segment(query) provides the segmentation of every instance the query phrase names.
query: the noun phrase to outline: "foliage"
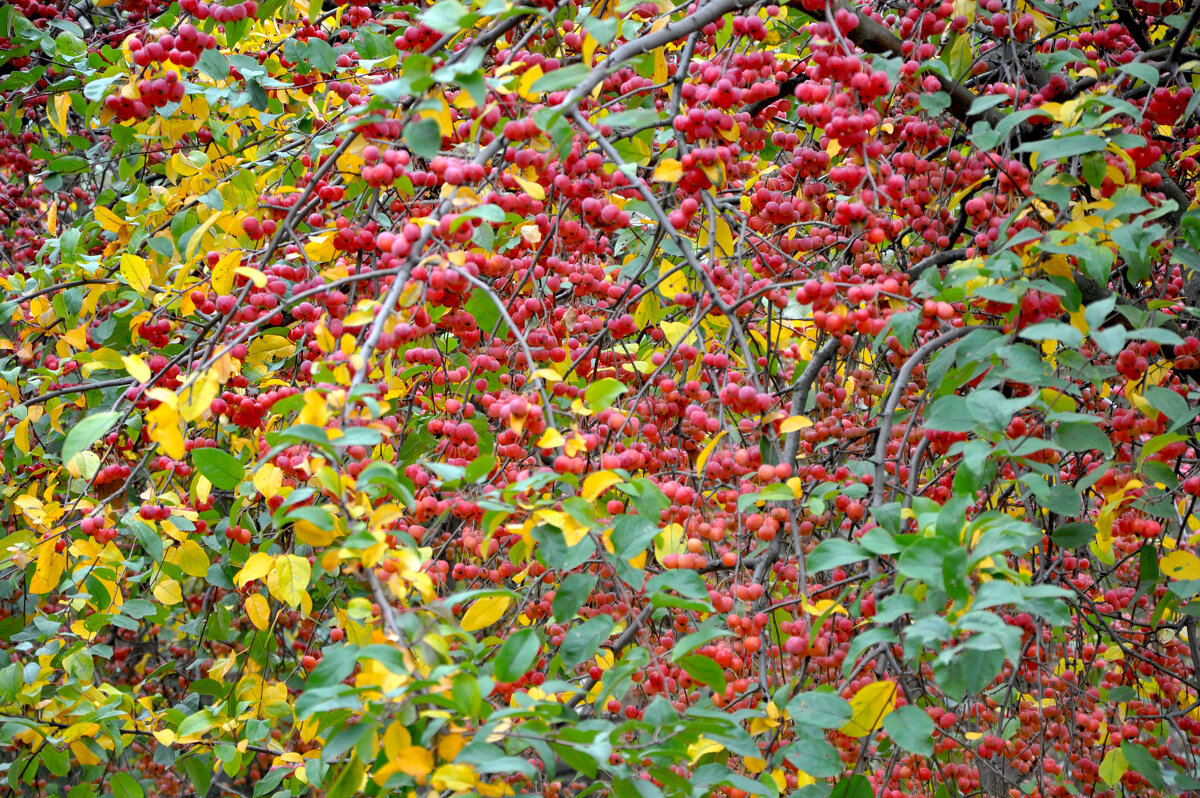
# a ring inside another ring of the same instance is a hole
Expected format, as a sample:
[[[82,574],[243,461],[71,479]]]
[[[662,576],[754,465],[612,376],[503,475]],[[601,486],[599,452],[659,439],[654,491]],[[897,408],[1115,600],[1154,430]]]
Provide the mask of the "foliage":
[[[1196,12],[1174,3],[1002,0],[869,4],[532,0],[432,0],[415,4],[180,0],[21,1],[0,6],[0,281],[0,381],[4,535],[0,582],[0,766],[13,793],[71,796],[709,796],[1183,795],[1200,789],[1200,544],[1197,398],[1200,214],[1191,209],[1198,146]]]

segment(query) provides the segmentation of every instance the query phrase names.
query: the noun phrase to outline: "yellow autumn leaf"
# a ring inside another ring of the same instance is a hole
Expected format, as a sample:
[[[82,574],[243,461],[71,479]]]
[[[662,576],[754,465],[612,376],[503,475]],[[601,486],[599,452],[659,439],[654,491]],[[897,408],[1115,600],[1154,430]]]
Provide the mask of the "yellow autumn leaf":
[[[129,285],[137,293],[148,296],[150,292],[151,276],[145,260],[138,256],[128,253],[122,253],[120,257],[119,271]]]
[[[697,762],[703,756],[710,753],[718,753],[724,750],[724,746],[720,743],[701,736],[696,742],[689,745],[687,749],[687,753],[690,760],[693,763]]]
[[[220,393],[220,384],[215,375],[210,371],[203,376],[186,385],[181,389],[179,410],[182,418],[186,421],[194,421],[210,410],[212,403]]]
[[[780,424],[780,432],[784,433],[788,433],[813,426],[813,422],[807,416],[799,415],[786,417]]]
[[[311,567],[307,559],[298,555],[288,554],[279,556],[276,560],[275,571],[278,578],[278,597],[293,608],[299,606],[311,578]]]
[[[269,463],[264,465],[254,474],[253,481],[254,487],[268,499],[278,494],[282,486],[283,474],[282,469]]]
[[[514,173],[513,177],[524,192],[529,195],[532,199],[540,201],[545,199],[545,190],[540,184],[534,181],[526,179]]]
[[[299,520],[294,523],[293,528],[297,538],[309,546],[318,547],[327,546],[333,541],[337,534],[336,530],[323,530],[308,520]]]
[[[524,72],[518,82],[517,87],[517,92],[524,100],[535,100],[541,95],[531,92],[531,88],[534,83],[544,75],[544,73],[540,66],[535,65]]]
[[[661,305],[657,296],[654,292],[646,292],[640,299],[634,315],[635,323],[639,329],[643,329],[656,323],[662,317]]]
[[[566,443],[566,440],[558,430],[549,427],[541,436],[537,442],[537,446],[541,448],[557,448]]]
[[[207,575],[210,565],[210,560],[206,552],[195,540],[187,539],[180,545],[177,562],[182,571],[190,576],[201,578]]]
[[[706,445],[697,458],[695,464],[695,469],[697,473],[703,472],[704,466],[719,442],[724,436],[726,431],[722,430]]]
[[[591,474],[585,478],[580,496],[589,501],[593,501],[610,488],[623,482],[623,477],[611,471],[599,471]]]
[[[40,544],[36,568],[30,583],[30,592],[39,595],[49,593],[57,588],[66,564],[66,554],[56,551],[56,541],[49,540]]]
[[[664,158],[657,165],[652,176],[652,181],[661,182],[674,183],[679,181],[682,177],[682,166],[681,162],[673,158]]]
[[[511,604],[511,599],[506,596],[488,596],[476,600],[464,615],[461,624],[464,631],[472,632],[488,627],[500,620]]]
[[[232,290],[235,274],[235,270],[241,263],[241,251],[232,251],[221,256],[217,263],[212,269],[212,288],[219,295],[229,294]]]
[[[54,109],[54,113],[48,115],[50,123],[57,132],[64,137],[68,135],[66,124],[71,103],[71,98],[69,93],[60,93],[54,99],[53,105]]]
[[[691,326],[688,322],[661,322],[660,327],[664,332],[667,342],[672,346],[676,346],[686,338],[688,343],[695,344],[697,336],[694,330],[689,333]]]
[[[93,216],[105,231],[116,233],[120,231],[125,224],[125,221],[114,213],[111,209],[103,206],[98,206],[93,209]]]
[[[1186,551],[1175,551],[1163,558],[1160,562],[1160,569],[1171,578],[1178,580],[1200,580],[1200,557]]]
[[[268,629],[270,617],[270,610],[266,598],[259,593],[254,593],[246,598],[244,605],[247,616],[255,627],[261,631],[265,631]]]
[[[163,578],[153,589],[153,595],[162,603],[169,606],[177,604],[182,601],[182,593],[180,585],[177,581],[169,578]]]
[[[867,685],[860,689],[850,701],[853,716],[839,731],[851,737],[860,738],[870,735],[879,727],[883,719],[895,709],[897,687],[893,682],[879,681]]]
[[[268,280],[267,276],[261,271],[255,268],[238,266],[234,268],[234,274],[247,277],[257,289],[266,287]]]
[[[657,84],[661,84],[666,82],[669,76],[668,69],[663,48],[654,48],[653,53],[653,65],[652,80]]]
[[[189,238],[184,255],[185,260],[191,260],[199,248],[204,237],[217,221],[225,215],[224,211],[215,211],[202,223],[196,228]]]
[[[150,437],[158,446],[160,451],[175,460],[182,460],[186,454],[183,435],[179,427],[180,417],[176,409],[165,402],[146,414],[147,419],[150,423]]]
[[[48,232],[52,235],[57,235],[57,221],[58,207],[57,202],[51,202],[48,207],[46,219],[46,224]]]
[[[275,567],[275,559],[265,553],[260,552],[252,555],[234,577],[234,583],[240,589],[250,582],[263,578]]]
[[[149,382],[152,376],[152,371],[141,356],[136,354],[130,355],[122,355],[120,358],[125,370],[137,381],[143,383]]]

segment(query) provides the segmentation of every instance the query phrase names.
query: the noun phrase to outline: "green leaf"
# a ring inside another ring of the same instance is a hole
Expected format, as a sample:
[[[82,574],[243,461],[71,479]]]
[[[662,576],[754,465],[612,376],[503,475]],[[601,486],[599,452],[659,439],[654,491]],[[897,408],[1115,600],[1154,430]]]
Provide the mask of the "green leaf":
[[[468,16],[468,9],[456,0],[441,0],[419,15],[419,19],[428,27],[441,33],[450,34],[458,33],[462,29],[464,18]]]
[[[682,658],[677,661],[693,680],[699,683],[713,688],[716,693],[723,693],[727,687],[722,667],[710,658],[697,655],[691,655]]]
[[[425,118],[408,123],[404,128],[402,135],[404,141],[412,152],[419,157],[428,160],[438,156],[442,146],[442,137],[439,126],[435,119]]]
[[[795,724],[825,729],[839,728],[848,722],[853,714],[850,704],[840,696],[830,692],[819,692],[812,691],[797,694],[787,704],[787,712]]]
[[[1144,746],[1127,741],[1123,741],[1120,750],[1128,763],[1138,774],[1144,778],[1157,790],[1163,790],[1164,784],[1161,764]]]
[[[1111,456],[1113,452],[1112,443],[1108,436],[1093,423],[1081,421],[1057,423],[1054,433],[1054,441],[1070,452],[1079,452],[1097,450],[1106,456]]]
[[[646,585],[646,590],[655,606],[667,606],[709,612],[713,611],[707,585],[699,574],[689,569],[668,569],[650,579]],[[667,591],[674,591],[678,597],[668,595]]]
[[[618,380],[613,378],[605,378],[590,384],[585,390],[585,402],[592,411],[599,412],[611,408],[616,399],[627,391],[628,387],[623,384]]]
[[[119,420],[121,413],[114,411],[104,411],[99,413],[94,413],[85,418],[73,427],[67,434],[63,444],[61,455],[62,462],[66,464],[81,452],[88,449],[108,431]]]
[[[536,80],[530,87],[530,91],[534,93],[544,93],[573,87],[581,83],[588,75],[591,70],[583,62],[552,70]]]
[[[514,682],[531,669],[541,650],[541,641],[535,628],[524,628],[514,633],[504,642],[496,656],[494,674],[497,680],[504,682]]]
[[[192,451],[192,460],[198,472],[211,482],[214,487],[224,490],[231,490],[243,481],[246,473],[241,462],[227,452],[214,448],[199,448]]]
[[[649,519],[639,515],[623,514],[614,519],[612,538],[616,555],[622,559],[631,559],[644,552],[659,532],[658,526]]]
[[[935,726],[931,718],[921,708],[911,705],[898,708],[882,720],[884,729],[897,745],[906,750],[924,756],[931,756],[933,752],[933,735]]]
[[[844,565],[868,559],[870,555],[863,547],[855,543],[837,538],[831,538],[820,542],[808,556],[807,561],[809,573],[817,573],[835,568]]]
[[[314,37],[309,37],[307,45],[307,59],[319,72],[330,73],[336,68],[337,53],[328,42]]]
[[[215,81],[223,81],[228,79],[230,75],[230,64],[226,56],[222,54],[218,48],[209,48],[204,50],[196,63],[199,70],[210,77]]]
[[[1049,139],[1027,142],[1018,147],[1014,152],[1037,152],[1039,163],[1052,159],[1063,159],[1088,153],[1102,151],[1108,145],[1103,137],[1091,134],[1080,134],[1067,136],[1055,139]]]
[[[558,588],[552,607],[554,618],[561,623],[573,619],[590,595],[596,583],[597,579],[593,574],[577,573],[566,577]]]
[[[1065,548],[1077,548],[1085,545],[1093,540],[1099,531],[1092,523],[1080,521],[1066,524],[1059,527],[1051,533],[1052,540],[1057,544]]]
[[[113,774],[108,782],[108,786],[112,791],[115,798],[144,798],[145,793],[141,785],[127,772],[120,771]]]
[[[560,651],[563,663],[570,669],[591,658],[611,633],[614,625],[612,617],[608,615],[599,615],[581,624],[573,627],[566,632]]]

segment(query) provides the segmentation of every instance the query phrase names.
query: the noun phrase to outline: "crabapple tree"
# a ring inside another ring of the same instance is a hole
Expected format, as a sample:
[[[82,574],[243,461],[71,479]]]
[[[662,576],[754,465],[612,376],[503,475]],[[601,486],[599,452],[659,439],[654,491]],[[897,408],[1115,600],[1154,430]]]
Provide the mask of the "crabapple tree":
[[[419,0],[406,4],[360,0],[18,0],[0,5],[0,538],[0,770],[10,794],[76,798],[535,795],[551,798],[1153,796],[1200,795],[1200,442],[1196,422],[1200,375],[1200,212],[1192,209],[1200,138],[1200,6],[1172,0]]]

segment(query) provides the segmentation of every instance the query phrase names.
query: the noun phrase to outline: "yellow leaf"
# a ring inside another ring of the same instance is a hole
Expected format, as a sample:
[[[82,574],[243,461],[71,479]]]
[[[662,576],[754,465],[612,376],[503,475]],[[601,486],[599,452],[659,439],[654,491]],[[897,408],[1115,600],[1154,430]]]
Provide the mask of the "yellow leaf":
[[[254,593],[246,598],[244,605],[247,616],[255,627],[261,631],[265,631],[268,629],[270,617],[270,610],[266,598],[259,593]]]
[[[128,253],[122,253],[120,257],[120,272],[130,287],[143,296],[148,296],[150,292],[151,276],[145,260],[138,256]]]
[[[1174,579],[1181,580],[1200,580],[1200,557],[1185,551],[1175,551],[1160,560],[1160,568],[1164,573]]]
[[[701,737],[696,742],[689,745],[687,749],[687,753],[690,760],[693,763],[697,762],[703,756],[710,753],[718,753],[724,750],[723,744]]]
[[[399,770],[414,778],[423,778],[433,771],[434,760],[432,752],[424,748],[416,746],[410,746],[400,751],[397,763]]]
[[[125,221],[119,217],[109,208],[102,206],[98,206],[93,209],[93,215],[105,231],[117,233],[125,226]]]
[[[706,463],[719,442],[725,434],[725,430],[722,430],[707,444],[696,459],[695,468],[697,473],[703,472]]]
[[[660,265],[659,272],[660,276],[659,293],[669,300],[673,299],[677,294],[689,292],[690,288],[683,273],[683,269],[667,261],[663,261]]]
[[[320,427],[324,427],[329,417],[329,407],[325,398],[318,390],[310,389],[304,393],[304,403],[299,416],[299,423]]]
[[[518,175],[512,174],[515,180],[525,193],[529,195],[532,199],[540,201],[545,199],[545,190],[540,184],[534,181],[526,179]]]
[[[634,315],[635,322],[640,330],[653,325],[661,318],[661,305],[656,294],[652,291],[644,294],[640,299]]]
[[[335,233],[330,232],[314,237],[305,245],[305,254],[312,260],[320,262],[327,262],[333,259],[337,252],[334,242]]]
[[[261,365],[270,360],[281,360],[295,351],[295,344],[283,336],[275,335],[264,335],[254,339],[249,345],[247,359],[249,363]]]
[[[599,496],[612,487],[625,481],[621,476],[611,471],[601,471],[590,474],[584,481],[581,496],[588,501],[595,501]]]
[[[141,356],[136,354],[132,355],[121,355],[121,361],[127,372],[139,382],[144,383],[149,382],[152,376],[152,371]]]
[[[212,288],[219,295],[226,295],[231,293],[236,269],[241,263],[241,251],[231,251],[220,257],[217,264],[212,269]]]
[[[541,448],[557,448],[565,444],[566,440],[558,430],[550,428],[543,433],[537,442],[537,446]]]
[[[734,251],[734,239],[732,231],[728,223],[722,217],[718,216],[715,221],[716,227],[716,233],[715,240],[718,248],[728,255],[732,255]]]
[[[165,402],[147,413],[147,419],[150,423],[150,439],[158,444],[160,451],[175,460],[182,460],[186,453],[183,436],[179,426],[180,417],[176,409]]]
[[[315,547],[327,546],[334,540],[337,534],[335,530],[323,530],[307,520],[298,520],[294,525],[295,536],[306,544]]]
[[[689,344],[695,344],[697,336],[694,330],[689,334],[688,331],[691,325],[686,322],[662,322],[660,326],[664,333],[668,342],[671,346],[675,346],[686,337]]]
[[[464,615],[461,624],[463,630],[471,632],[488,627],[500,620],[511,604],[511,599],[505,596],[488,596],[476,600]]]
[[[260,579],[267,575],[275,565],[276,560],[266,553],[259,552],[252,555],[234,577],[234,583],[239,589],[252,581]]]
[[[524,72],[519,80],[517,87],[517,92],[523,99],[530,100],[535,100],[541,95],[531,92],[531,87],[536,81],[542,77],[544,73],[540,66],[535,65]]]
[[[224,216],[224,211],[215,211],[202,223],[196,228],[189,238],[184,255],[185,260],[190,261],[200,246],[204,236],[221,217]]]
[[[31,450],[31,446],[29,434],[30,420],[27,418],[18,423],[14,429],[14,441],[19,451],[27,455]]]
[[[663,528],[655,538],[654,543],[655,554],[660,563],[670,554],[682,554],[687,552],[687,547],[683,532],[683,527],[679,524],[672,523]]]
[[[259,270],[251,267],[238,266],[233,269],[235,274],[247,277],[253,283],[256,288],[262,288],[266,287],[268,280],[267,276]]]
[[[682,166],[681,162],[673,158],[663,158],[656,167],[652,177],[652,181],[673,183],[678,182],[682,176]]]
[[[299,606],[311,578],[311,566],[306,558],[296,555],[289,554],[279,556],[276,560],[276,573],[278,577],[278,597],[293,608]]]
[[[57,235],[57,221],[58,207],[57,202],[53,201],[49,204],[47,212],[47,219],[46,224],[48,232],[52,235]]]
[[[188,538],[180,547],[177,563],[185,574],[199,578],[207,575],[210,565],[209,557],[202,547],[194,540]]]
[[[211,408],[212,403],[217,397],[220,391],[220,385],[217,379],[210,371],[203,376],[184,386],[181,390],[179,408],[181,417],[186,421],[195,421]]]
[[[264,464],[255,474],[253,480],[256,489],[268,499],[278,494],[282,486],[283,473],[278,467],[271,464]]]
[[[180,584],[175,580],[164,577],[153,589],[153,595],[162,603],[169,606],[177,604],[182,601],[182,594]]]
[[[653,69],[652,80],[657,84],[665,83],[669,77],[668,73],[668,69],[665,58],[665,53],[663,48],[654,48],[653,53]]]
[[[582,53],[586,64],[590,67],[595,64],[595,53],[600,43],[589,33],[585,33],[585,36],[582,48]]]
[[[841,732],[851,737],[860,738],[870,735],[878,728],[884,718],[894,710],[897,690],[895,683],[884,681],[877,681],[869,684],[860,689],[850,701],[853,717],[841,728]]]
[[[784,433],[788,433],[812,426],[813,422],[808,417],[801,415],[786,417],[780,424],[780,432]]]
[[[66,563],[66,553],[56,552],[56,541],[49,540],[40,544],[36,568],[30,583],[30,592],[39,595],[49,593],[57,588]]]
[[[54,100],[54,113],[49,115],[51,124],[58,133],[64,137],[68,135],[66,123],[71,104],[71,98],[69,93],[61,93],[56,96]]]

